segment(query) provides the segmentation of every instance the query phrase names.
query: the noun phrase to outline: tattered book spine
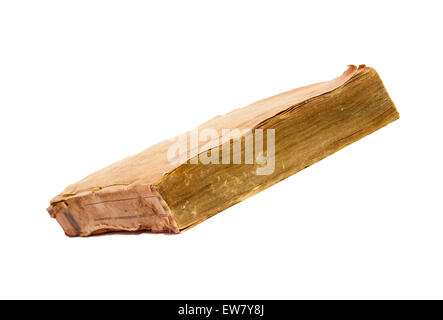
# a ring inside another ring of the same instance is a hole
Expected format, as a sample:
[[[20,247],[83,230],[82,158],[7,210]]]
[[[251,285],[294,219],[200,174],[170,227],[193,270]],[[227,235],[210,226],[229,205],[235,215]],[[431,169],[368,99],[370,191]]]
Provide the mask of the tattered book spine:
[[[86,236],[112,232],[135,232],[170,233],[178,233],[179,229],[166,203],[157,192],[151,190],[150,186],[139,186],[135,187],[119,186],[117,187],[107,188],[83,195],[79,194],[66,200],[61,200],[48,208],[49,214],[56,219],[68,236]]]

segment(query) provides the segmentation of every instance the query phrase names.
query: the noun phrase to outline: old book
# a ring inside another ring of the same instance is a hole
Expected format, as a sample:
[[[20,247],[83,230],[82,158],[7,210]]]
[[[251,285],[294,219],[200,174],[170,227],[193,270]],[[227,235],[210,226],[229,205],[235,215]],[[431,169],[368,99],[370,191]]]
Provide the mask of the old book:
[[[374,68],[362,66],[351,66],[338,78],[285,92],[233,111],[223,116],[218,116],[194,129],[171,140],[161,142],[136,155],[126,158],[88,176],[82,180],[69,186],[59,195],[52,199],[47,212],[58,221],[68,236],[86,236],[110,232],[133,232],[178,233],[192,227],[225,209],[265,189],[399,118],[397,111]]]

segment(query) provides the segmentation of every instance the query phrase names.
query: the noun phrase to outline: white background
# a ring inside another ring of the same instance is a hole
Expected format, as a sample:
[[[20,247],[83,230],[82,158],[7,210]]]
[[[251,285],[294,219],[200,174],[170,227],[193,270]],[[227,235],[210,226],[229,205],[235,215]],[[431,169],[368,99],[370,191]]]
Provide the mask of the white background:
[[[293,1],[17,1],[0,1],[0,79],[1,141],[0,298],[201,298],[321,298],[443,298],[442,133],[442,1],[297,2]],[[70,184],[104,166],[192,128],[206,120],[265,97],[303,85],[331,79],[342,73],[350,63],[376,67],[400,113],[401,119],[273,187],[225,211],[181,235],[118,235],[88,238],[68,238],[45,210],[50,199]]]

